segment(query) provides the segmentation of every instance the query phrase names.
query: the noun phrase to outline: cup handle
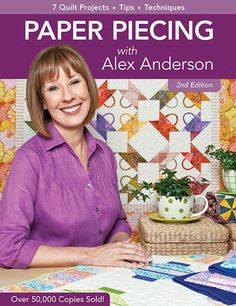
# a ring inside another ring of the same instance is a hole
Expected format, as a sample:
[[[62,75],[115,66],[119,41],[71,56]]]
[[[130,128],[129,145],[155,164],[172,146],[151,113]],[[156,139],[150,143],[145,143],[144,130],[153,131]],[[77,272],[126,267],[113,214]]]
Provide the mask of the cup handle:
[[[195,201],[200,198],[203,199],[204,199],[205,203],[205,206],[204,207],[200,212],[194,213],[190,216],[191,218],[200,216],[204,213],[205,213],[208,208],[208,201],[206,197],[201,195],[196,195],[195,197]]]

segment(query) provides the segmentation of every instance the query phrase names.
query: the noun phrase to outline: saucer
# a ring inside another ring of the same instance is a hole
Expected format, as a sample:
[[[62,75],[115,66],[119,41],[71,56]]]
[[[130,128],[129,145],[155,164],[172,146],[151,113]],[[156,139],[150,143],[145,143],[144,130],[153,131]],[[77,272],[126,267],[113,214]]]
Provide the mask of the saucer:
[[[231,192],[224,189],[217,191],[217,193],[226,195],[230,195],[235,196],[236,194],[236,192]]]
[[[161,217],[160,216],[157,212],[152,212],[148,214],[148,217],[153,220],[156,221],[166,223],[186,223],[195,221],[200,219],[201,218],[201,214],[200,216],[191,217],[183,219],[167,219],[167,218],[165,219]]]

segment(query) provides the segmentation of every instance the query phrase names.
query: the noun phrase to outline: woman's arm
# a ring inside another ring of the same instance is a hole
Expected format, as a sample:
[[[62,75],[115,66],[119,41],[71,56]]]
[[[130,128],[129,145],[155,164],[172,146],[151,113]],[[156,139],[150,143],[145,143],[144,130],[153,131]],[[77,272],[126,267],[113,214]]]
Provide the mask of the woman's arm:
[[[16,153],[10,171],[6,184],[4,188],[0,205],[0,266],[19,268],[26,268],[30,263],[36,251],[41,243],[30,239],[30,227],[34,219],[34,205],[37,189],[37,161],[33,157],[31,153],[30,157],[23,149],[19,149]]]
[[[116,234],[111,238],[110,242],[112,243],[117,242],[121,242],[129,240],[130,238],[129,234],[125,232],[120,232]]]
[[[85,265],[89,265],[91,260],[90,258],[90,254],[91,252],[90,248],[70,247],[65,247],[51,246],[41,245],[36,252],[29,266],[32,267],[46,267],[69,266],[74,266],[80,264]]]
[[[54,247],[41,245],[36,252],[36,253],[29,267],[47,267],[66,266],[85,265],[106,266],[117,267],[134,268],[148,264],[150,258],[149,254],[145,251],[143,247],[135,243],[131,243],[128,239],[128,241],[112,243],[96,247],[87,248],[79,247]]]

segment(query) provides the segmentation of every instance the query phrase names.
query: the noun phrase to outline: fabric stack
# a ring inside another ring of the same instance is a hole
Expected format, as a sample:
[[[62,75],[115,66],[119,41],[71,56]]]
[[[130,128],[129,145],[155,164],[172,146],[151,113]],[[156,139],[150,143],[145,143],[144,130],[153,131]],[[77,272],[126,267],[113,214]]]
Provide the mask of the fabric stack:
[[[232,305],[236,303],[236,251],[231,251],[226,257],[224,261],[209,266],[208,271],[201,272],[197,273],[192,273],[187,275],[174,277],[173,279],[175,282],[180,284],[199,293],[201,293],[210,297],[215,300],[220,301],[228,305]]]

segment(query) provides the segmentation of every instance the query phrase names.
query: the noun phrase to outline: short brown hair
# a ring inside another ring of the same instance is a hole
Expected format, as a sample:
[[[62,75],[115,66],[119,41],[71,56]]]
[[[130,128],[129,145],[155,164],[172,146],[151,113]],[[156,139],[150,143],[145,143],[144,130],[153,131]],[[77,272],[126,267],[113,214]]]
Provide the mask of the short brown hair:
[[[71,68],[76,72],[80,73],[87,83],[88,89],[90,95],[91,103],[90,109],[87,117],[84,122],[85,125],[91,121],[95,113],[98,103],[98,92],[96,83],[84,59],[75,49],[68,45],[59,45],[43,49],[42,51],[38,53],[33,61],[29,71],[26,88],[26,95],[27,105],[34,129],[42,135],[49,138],[51,136],[47,128],[47,123],[52,119],[48,111],[44,109],[44,100],[42,92],[42,89],[46,81],[58,76],[60,66],[69,77]]]

